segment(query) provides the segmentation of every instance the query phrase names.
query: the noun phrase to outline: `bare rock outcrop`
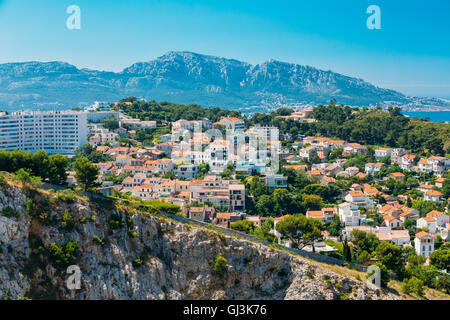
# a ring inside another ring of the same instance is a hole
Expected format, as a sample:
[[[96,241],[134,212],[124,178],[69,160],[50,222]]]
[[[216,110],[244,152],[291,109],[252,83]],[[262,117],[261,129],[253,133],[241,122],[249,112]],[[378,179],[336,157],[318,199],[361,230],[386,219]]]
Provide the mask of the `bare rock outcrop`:
[[[16,214],[9,216],[0,216],[0,297],[7,293],[13,298],[29,297],[33,299],[341,299],[397,299],[398,297],[370,287],[362,281],[340,275],[308,261],[277,249],[185,224],[178,223],[170,219],[141,213],[132,214],[121,208],[93,201],[86,202],[78,201],[68,204],[46,194],[26,195],[21,189],[9,186],[0,191],[0,210],[8,206]],[[78,265],[81,271],[81,289],[72,291],[67,288],[66,281],[70,275],[65,272],[68,264]],[[36,197],[46,204],[44,218],[30,217],[27,201]],[[220,274],[213,271],[213,265],[218,253],[227,259],[226,271]],[[66,264],[56,258],[50,249],[53,242],[61,251],[59,257],[67,258]],[[62,227],[62,217],[66,211],[71,217],[72,228]],[[70,241],[74,241],[78,249],[73,252],[62,249]],[[119,221],[118,226],[110,222]]]

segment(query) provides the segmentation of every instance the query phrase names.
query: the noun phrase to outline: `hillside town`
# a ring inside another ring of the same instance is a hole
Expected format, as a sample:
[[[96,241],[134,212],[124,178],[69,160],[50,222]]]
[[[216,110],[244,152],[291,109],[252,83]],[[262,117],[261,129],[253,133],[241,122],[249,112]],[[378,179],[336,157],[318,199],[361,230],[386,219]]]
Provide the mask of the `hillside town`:
[[[338,186],[339,192],[332,206],[307,210],[306,217],[317,219],[328,225],[337,215],[342,226],[342,233],[339,237],[331,235],[327,230],[322,231],[323,239],[316,244],[315,250],[334,250],[322,241],[328,239],[338,242],[351,241],[351,233],[355,229],[375,234],[379,241],[386,241],[397,245],[413,247],[418,255],[428,257],[434,251],[436,239],[446,242],[449,236],[450,222],[447,201],[441,189],[445,180],[443,173],[450,169],[450,159],[442,156],[419,157],[402,148],[375,147],[373,157],[377,162],[352,164],[355,157],[366,155],[369,149],[364,145],[326,137],[301,136],[289,147],[283,146],[277,127],[256,126],[245,129],[245,120],[234,117],[225,117],[214,123],[208,119],[190,121],[182,119],[166,124],[166,129],[170,128],[171,132],[158,136],[153,147],[142,147],[134,138],[138,129],[158,127],[156,121],[142,121],[121,116],[117,129],[109,130],[100,123],[90,124],[89,145],[108,160],[96,163],[99,168],[98,182],[102,185],[99,190],[109,196],[120,193],[147,200],[159,200],[180,206],[182,213],[188,218],[229,228],[237,221],[246,220],[259,226],[270,217],[247,214],[246,199],[253,196],[246,189],[245,179],[255,176],[273,192],[277,189],[289,187],[288,177],[282,173],[289,169],[310,176],[317,185]],[[316,121],[308,117],[312,112],[305,109],[284,117],[303,122]],[[249,141],[256,136],[264,147],[254,150],[247,144],[238,145],[237,141]],[[431,204],[434,209],[426,212],[413,206],[411,202]],[[279,159],[280,166],[275,170],[267,166],[271,158]],[[291,246],[274,228],[271,233],[278,235],[278,243]],[[212,136],[209,132],[214,130],[228,134],[226,138]],[[69,177],[70,184],[76,184],[73,172]],[[275,217],[275,224],[290,215]],[[120,137],[128,137],[127,144],[120,142]],[[342,188],[343,182],[348,183],[348,188]]]
[[[438,155],[420,156],[404,148],[394,148],[383,145],[365,145],[333,137],[293,134],[279,127],[233,115],[221,116],[213,120],[205,117],[197,120],[176,119],[172,121],[153,120],[136,116],[123,110],[137,102],[123,100],[114,104],[97,103],[86,110],[13,114],[0,117],[2,132],[7,132],[12,122],[29,121],[30,127],[44,119],[44,127],[35,126],[38,132],[23,131],[17,141],[1,137],[5,152],[21,149],[29,152],[44,151],[49,154],[62,153],[71,161],[88,160],[96,167],[94,190],[106,197],[136,199],[145,202],[161,202],[175,205],[183,217],[204,224],[250,234],[278,245],[323,254],[367,267],[382,260],[376,250],[386,243],[401,247],[404,252],[424,258],[423,265],[429,265],[432,254],[449,241],[450,223],[448,184],[450,165],[450,158]],[[294,110],[286,114],[273,116],[278,121],[292,121],[288,123],[314,124],[313,110]],[[287,231],[290,223],[300,217],[311,227],[310,234]],[[78,175],[72,164],[67,172],[66,186],[75,189],[81,187]],[[64,148],[65,134],[76,135],[76,148],[71,144]],[[45,126],[45,122],[54,121],[59,131]],[[69,122],[71,132],[66,134],[64,120]],[[45,140],[47,130],[54,130],[50,140]]]

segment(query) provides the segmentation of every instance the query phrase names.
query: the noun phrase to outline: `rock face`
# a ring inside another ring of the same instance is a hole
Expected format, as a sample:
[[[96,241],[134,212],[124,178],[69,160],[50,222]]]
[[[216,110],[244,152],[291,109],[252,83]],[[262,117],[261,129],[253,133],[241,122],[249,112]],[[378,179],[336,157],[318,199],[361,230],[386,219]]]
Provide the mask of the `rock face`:
[[[0,216],[0,297],[8,292],[12,298],[29,297],[33,299],[338,299],[343,296],[350,299],[396,299],[397,297],[369,287],[365,283],[333,273],[310,262],[281,251],[251,242],[219,234],[213,231],[175,222],[169,219],[137,213],[132,214],[103,203],[77,201],[68,205],[43,194],[25,195],[19,188],[7,187],[0,191],[0,210],[8,206],[18,213],[10,217]],[[48,249],[51,243],[61,244],[76,240],[79,254],[73,264],[81,268],[81,289],[72,291],[67,288],[66,281],[70,275],[66,273],[66,266],[61,267],[51,257]],[[29,218],[25,209],[30,198],[46,203],[48,217],[44,223],[38,218]],[[214,273],[212,265],[219,253],[228,260],[224,274]],[[61,227],[61,218],[66,210],[72,217],[73,229],[69,231]],[[111,218],[123,217],[126,222],[123,227],[112,229]],[[94,235],[105,242],[103,246],[94,240]],[[131,232],[139,233],[131,237]]]
[[[359,79],[328,71],[321,70],[311,67],[271,60],[255,65],[231,59],[210,56],[189,52],[169,52],[153,61],[136,63],[119,73],[80,69],[70,64],[59,62],[33,62],[0,64],[0,103],[9,111],[31,108],[49,109],[58,108],[70,108],[91,104],[95,101],[116,101],[130,95],[149,100],[168,101],[179,103],[197,103],[201,105],[252,111],[271,109],[283,106],[324,104],[335,98],[340,103],[356,106],[380,104],[394,106],[431,108],[438,107],[450,109],[450,101],[434,99],[408,97],[396,91],[379,88]]]

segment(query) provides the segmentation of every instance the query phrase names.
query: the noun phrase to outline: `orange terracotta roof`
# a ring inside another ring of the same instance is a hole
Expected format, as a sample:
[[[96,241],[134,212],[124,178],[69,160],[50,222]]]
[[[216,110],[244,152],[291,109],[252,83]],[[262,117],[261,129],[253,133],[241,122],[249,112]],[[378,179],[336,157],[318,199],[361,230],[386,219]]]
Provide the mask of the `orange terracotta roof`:
[[[229,212],[220,212],[216,213],[216,218],[221,219],[230,220],[231,218],[231,213]]]
[[[284,216],[279,216],[281,217],[274,218],[274,220],[279,221],[280,221],[290,216],[291,215],[282,215]]]
[[[429,190],[424,194],[431,196],[443,196],[443,195],[440,191],[434,190]]]
[[[241,119],[234,117],[224,117],[221,119],[226,119],[230,121],[236,122],[237,121],[241,121]]]
[[[358,190],[354,191],[349,191],[350,195],[353,197],[363,197],[364,195],[365,194],[361,191]]]
[[[324,215],[322,211],[307,211],[307,216],[320,216],[322,217]]]
[[[392,176],[400,177],[404,177],[405,175],[403,173],[399,172],[395,172],[390,174]]]
[[[427,214],[428,217],[438,217],[444,214],[445,213],[436,210],[432,210],[434,211],[431,211],[428,213]]]
[[[426,232],[422,231],[418,233],[417,232],[416,237],[420,239],[421,238],[428,236],[431,236],[432,238],[432,235]]]

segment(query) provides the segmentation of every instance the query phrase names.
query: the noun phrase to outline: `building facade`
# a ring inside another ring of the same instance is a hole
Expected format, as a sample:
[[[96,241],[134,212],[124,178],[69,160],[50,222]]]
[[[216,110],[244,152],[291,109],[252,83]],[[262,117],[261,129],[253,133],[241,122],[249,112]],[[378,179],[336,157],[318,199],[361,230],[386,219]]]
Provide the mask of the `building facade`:
[[[32,153],[43,150],[50,154],[73,154],[76,149],[87,142],[88,131],[87,122],[87,113],[83,112],[67,111],[33,111],[27,112],[15,112],[9,115],[5,113],[0,114],[0,150],[19,150],[28,151]]]

